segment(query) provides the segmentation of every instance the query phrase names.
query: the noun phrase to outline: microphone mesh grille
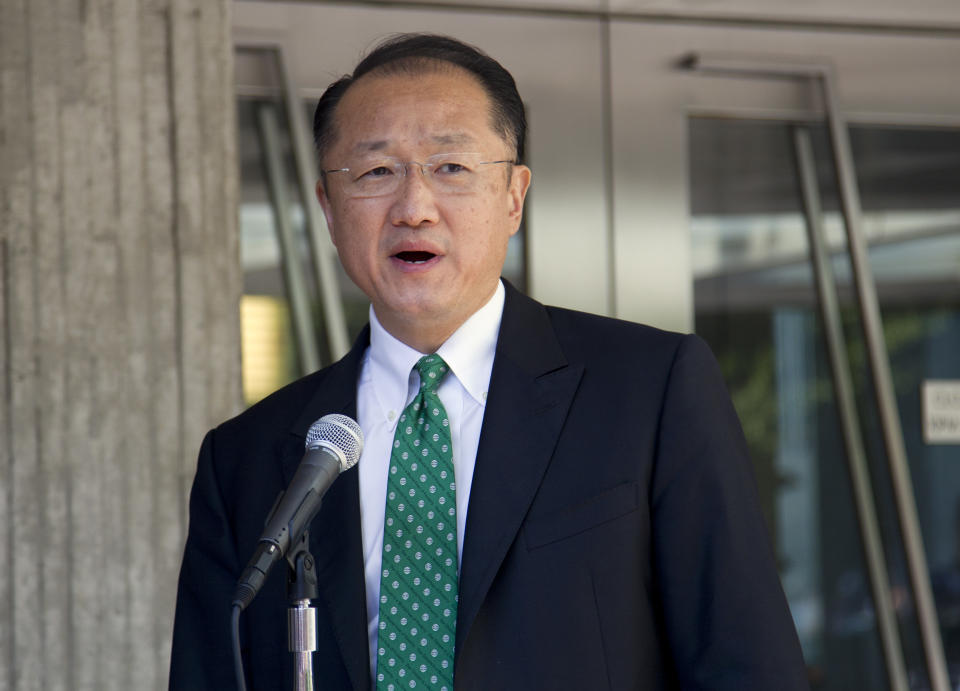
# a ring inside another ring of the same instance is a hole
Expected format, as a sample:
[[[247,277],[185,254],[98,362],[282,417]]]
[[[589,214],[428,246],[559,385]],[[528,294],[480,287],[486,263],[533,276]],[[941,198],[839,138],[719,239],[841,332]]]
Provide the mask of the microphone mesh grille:
[[[323,446],[335,451],[341,460],[341,472],[350,468],[358,462],[363,446],[363,433],[357,422],[348,416],[337,414],[328,414],[314,422],[307,433],[306,444],[307,449]]]

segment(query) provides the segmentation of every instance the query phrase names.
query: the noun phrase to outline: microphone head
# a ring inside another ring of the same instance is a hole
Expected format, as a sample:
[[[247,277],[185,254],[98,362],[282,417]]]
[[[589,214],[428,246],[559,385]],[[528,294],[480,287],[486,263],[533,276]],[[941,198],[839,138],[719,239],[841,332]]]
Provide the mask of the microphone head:
[[[315,421],[311,426],[307,434],[306,445],[307,450],[322,447],[329,449],[338,456],[342,472],[352,467],[358,462],[363,446],[363,433],[357,422],[348,416],[337,414],[328,414]]]

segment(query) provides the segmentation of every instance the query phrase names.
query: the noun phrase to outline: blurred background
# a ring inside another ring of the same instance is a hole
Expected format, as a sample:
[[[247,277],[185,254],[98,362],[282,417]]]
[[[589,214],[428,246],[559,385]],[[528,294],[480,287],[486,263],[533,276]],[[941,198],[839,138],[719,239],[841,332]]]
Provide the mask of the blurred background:
[[[503,276],[540,301],[701,334],[716,353],[747,435],[767,522],[814,689],[960,689],[960,81],[960,6],[951,0],[811,0],[525,0],[373,2],[259,2],[236,0],[0,0],[0,689],[165,689],[175,589],[197,448],[206,430],[284,384],[341,356],[366,320],[368,302],[341,272],[312,192],[316,171],[309,130],[316,98],[383,36],[404,30],[447,33],[482,47],[514,73],[528,109],[527,162],[535,171],[523,227],[511,245]]]

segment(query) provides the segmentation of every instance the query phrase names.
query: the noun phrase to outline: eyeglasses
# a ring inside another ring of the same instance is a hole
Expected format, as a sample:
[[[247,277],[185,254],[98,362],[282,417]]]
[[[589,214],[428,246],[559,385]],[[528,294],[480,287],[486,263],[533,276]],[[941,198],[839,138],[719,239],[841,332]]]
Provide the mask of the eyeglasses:
[[[410,166],[418,166],[434,192],[443,195],[468,195],[476,192],[480,184],[481,173],[485,166],[497,164],[513,164],[513,160],[482,161],[480,153],[442,153],[430,156],[424,162],[412,161],[402,161],[394,157],[382,156],[361,160],[343,168],[324,170],[323,174],[339,174],[336,178],[346,196],[354,198],[367,198],[393,195],[399,188],[402,180],[408,173]]]

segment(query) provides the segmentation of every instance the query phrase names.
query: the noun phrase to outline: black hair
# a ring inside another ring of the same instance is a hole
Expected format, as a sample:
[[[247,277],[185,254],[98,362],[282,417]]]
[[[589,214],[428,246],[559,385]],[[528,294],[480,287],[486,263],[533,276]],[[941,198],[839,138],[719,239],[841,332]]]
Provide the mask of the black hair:
[[[526,124],[524,107],[512,75],[499,63],[480,49],[448,36],[418,33],[407,33],[392,36],[378,44],[356,67],[352,74],[343,76],[328,87],[319,100],[314,114],[313,131],[317,155],[320,161],[335,138],[333,118],[337,104],[353,83],[368,73],[417,75],[443,69],[445,63],[464,69],[476,78],[484,89],[491,103],[492,126],[514,149],[517,164],[523,161]]]

